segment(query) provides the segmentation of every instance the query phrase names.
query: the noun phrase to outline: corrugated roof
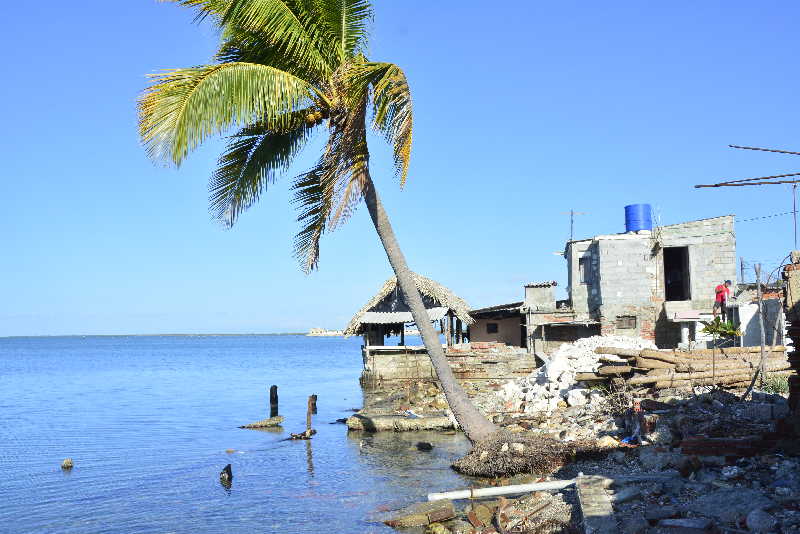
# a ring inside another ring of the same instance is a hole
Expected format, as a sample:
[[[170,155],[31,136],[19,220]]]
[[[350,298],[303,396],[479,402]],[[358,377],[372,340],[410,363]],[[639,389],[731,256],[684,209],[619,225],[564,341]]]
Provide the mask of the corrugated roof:
[[[411,312],[364,312],[359,319],[360,324],[394,324],[414,322]],[[444,307],[435,307],[426,309],[431,321],[436,321],[440,320],[446,316],[448,308]]]
[[[520,302],[499,305],[493,306],[472,310],[470,312],[471,315],[485,313],[490,312],[513,311],[520,311],[523,304],[521,300]]]

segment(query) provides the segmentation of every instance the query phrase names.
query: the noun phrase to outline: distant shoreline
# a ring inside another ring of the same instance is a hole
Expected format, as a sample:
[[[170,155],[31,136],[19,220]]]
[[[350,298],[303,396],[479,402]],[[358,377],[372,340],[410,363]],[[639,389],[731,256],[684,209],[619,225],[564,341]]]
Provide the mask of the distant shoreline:
[[[158,334],[63,334],[41,335],[20,335],[0,336],[0,339],[44,338],[74,338],[97,337],[227,337],[258,336],[306,336],[306,332],[288,332],[286,333],[180,333]]]

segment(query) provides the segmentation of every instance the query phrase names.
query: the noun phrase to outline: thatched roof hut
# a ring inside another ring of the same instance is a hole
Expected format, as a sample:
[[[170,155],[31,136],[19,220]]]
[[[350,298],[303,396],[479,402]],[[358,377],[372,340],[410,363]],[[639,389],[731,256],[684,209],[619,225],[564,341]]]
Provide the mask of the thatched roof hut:
[[[406,323],[414,323],[409,307],[405,301],[397,283],[396,277],[393,276],[386,281],[376,295],[371,298],[354,316],[344,331],[344,335],[348,336],[380,332],[381,337],[391,333],[402,334]],[[447,288],[432,280],[415,273],[411,273],[421,295],[431,321],[440,321],[446,318],[448,326],[453,319],[468,325],[474,321],[469,314],[469,305]]]

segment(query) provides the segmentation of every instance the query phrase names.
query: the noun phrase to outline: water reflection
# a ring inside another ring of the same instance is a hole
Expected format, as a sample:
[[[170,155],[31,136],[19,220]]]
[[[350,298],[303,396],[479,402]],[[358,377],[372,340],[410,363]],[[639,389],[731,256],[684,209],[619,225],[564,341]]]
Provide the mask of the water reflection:
[[[312,448],[312,444],[310,438],[309,440],[305,440],[306,454],[307,470],[311,478],[315,477],[314,476],[314,469]]]

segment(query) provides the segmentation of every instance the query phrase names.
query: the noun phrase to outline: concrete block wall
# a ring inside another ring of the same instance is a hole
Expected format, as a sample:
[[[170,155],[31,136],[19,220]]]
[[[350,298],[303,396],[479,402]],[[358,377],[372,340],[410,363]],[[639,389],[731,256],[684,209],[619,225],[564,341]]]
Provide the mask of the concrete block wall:
[[[570,296],[576,317],[600,320],[602,334],[635,335],[655,340],[659,346],[675,346],[680,339],[680,326],[668,320],[664,307],[664,270],[663,248],[688,246],[691,300],[679,304],[685,308],[710,311],[714,300],[714,288],[726,279],[735,281],[737,272],[734,216],[723,216],[660,227],[652,235],[620,234],[569,243],[567,251]],[[593,285],[580,284],[579,258],[591,259]],[[636,329],[617,329],[617,317],[631,315],[637,317]]]
[[[635,236],[631,235],[624,238],[610,239],[602,239],[598,241],[599,257],[599,286],[602,302],[600,310],[601,331],[605,334],[630,335],[655,340],[655,326],[659,304],[655,302],[658,272],[658,265],[653,252],[653,243],[648,235]],[[617,319],[625,316],[636,316],[636,328],[618,328]]]
[[[590,240],[572,242],[568,247],[567,253],[569,286],[568,291],[573,309],[578,320],[588,320],[600,305],[600,294],[597,282],[599,278],[599,256],[596,242]],[[591,283],[583,284],[580,280],[579,261],[582,257],[588,259],[591,267]]]
[[[730,278],[736,285],[737,271],[735,230],[733,215],[713,218],[665,226],[660,229],[660,239],[663,247],[687,246],[689,250],[690,274],[690,285],[692,309],[708,310],[712,308],[715,296],[714,288],[725,280]],[[663,255],[660,260],[663,264]]]

